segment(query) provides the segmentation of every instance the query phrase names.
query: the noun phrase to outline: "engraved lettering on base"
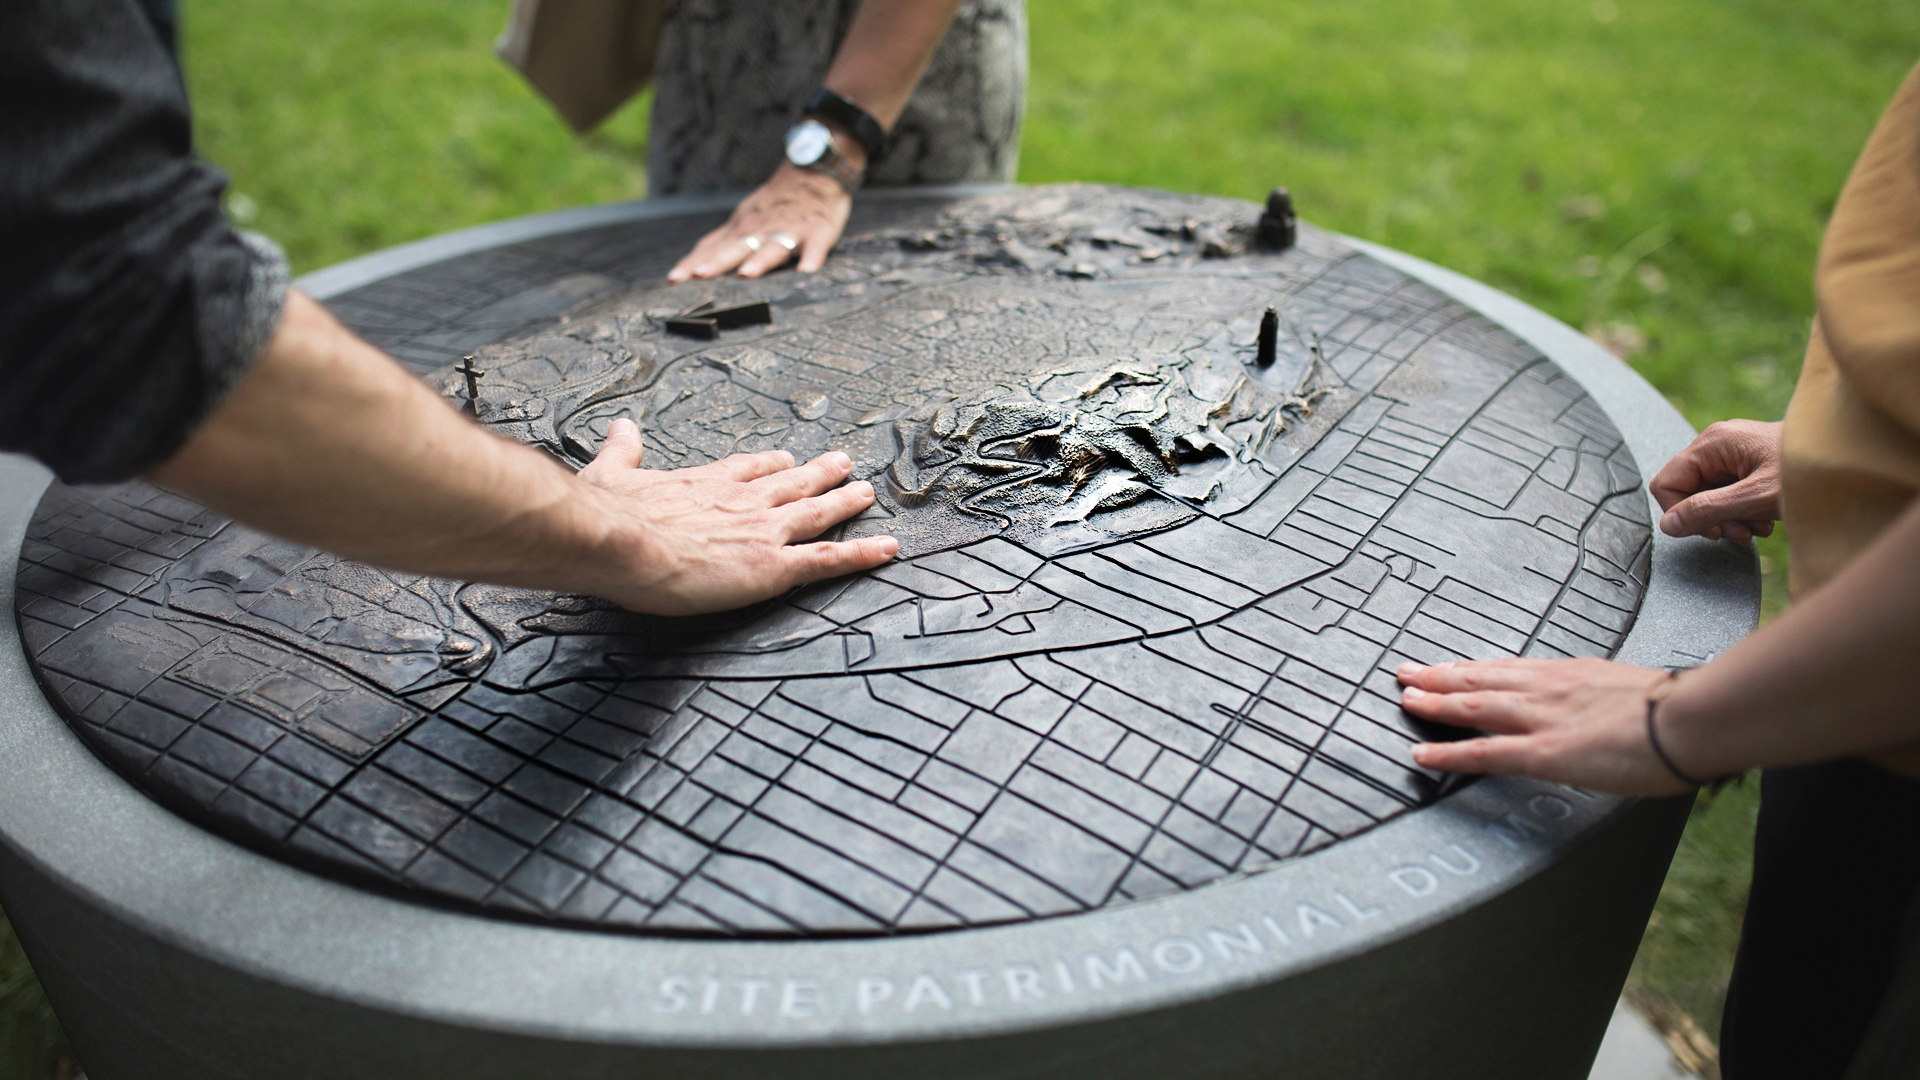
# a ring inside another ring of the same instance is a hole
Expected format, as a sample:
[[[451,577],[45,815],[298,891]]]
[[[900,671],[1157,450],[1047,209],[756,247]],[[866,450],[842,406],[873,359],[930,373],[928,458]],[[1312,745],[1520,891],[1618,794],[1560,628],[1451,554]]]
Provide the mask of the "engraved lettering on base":
[[[1439,879],[1435,874],[1422,867],[1409,865],[1396,868],[1388,873],[1389,879],[1406,891],[1409,896],[1421,898],[1432,894],[1439,887]]]
[[[1099,990],[1103,985],[1123,983],[1128,980],[1145,981],[1147,976],[1137,955],[1130,949],[1121,949],[1115,954],[1111,963],[1102,955],[1089,953],[1084,961],[1089,989]]]
[[[662,980],[654,1006],[655,1012],[666,1013],[677,1013],[685,1009],[690,1003],[691,980],[683,977],[669,977]]]
[[[932,1004],[943,1010],[950,1010],[953,1006],[952,1000],[936,978],[931,975],[923,974],[914,979],[910,985],[902,1005],[903,1011],[912,1012],[923,1005]]]
[[[1301,903],[1296,909],[1300,931],[1304,937],[1312,938],[1319,929],[1340,929],[1344,926],[1339,919],[1313,904]]]
[[[808,1018],[819,1014],[818,982],[813,979],[798,979],[790,978],[783,981],[779,1012],[782,1018]]]
[[[1224,961],[1234,959],[1237,952],[1252,955],[1264,953],[1264,946],[1252,928],[1245,923],[1240,923],[1234,933],[1217,929],[1208,930],[1208,938],[1215,950]]]
[[[1430,854],[1429,859],[1432,863],[1447,872],[1456,876],[1467,876],[1477,873],[1482,865],[1479,859],[1457,843],[1448,844],[1449,850],[1458,858],[1450,859],[1438,853]]]
[[[1030,964],[1015,964],[1006,966],[1003,972],[1009,1000],[1015,1003],[1031,1000],[1042,1000],[1048,995],[1042,983],[1039,969]]]
[[[893,983],[889,978],[869,976],[861,978],[858,982],[856,994],[858,1011],[862,1014],[870,1013],[878,1005],[892,996],[894,989]]]
[[[1196,943],[1186,938],[1167,938],[1155,943],[1148,952],[1156,967],[1173,974],[1186,974],[1199,969],[1205,962],[1205,955]]]

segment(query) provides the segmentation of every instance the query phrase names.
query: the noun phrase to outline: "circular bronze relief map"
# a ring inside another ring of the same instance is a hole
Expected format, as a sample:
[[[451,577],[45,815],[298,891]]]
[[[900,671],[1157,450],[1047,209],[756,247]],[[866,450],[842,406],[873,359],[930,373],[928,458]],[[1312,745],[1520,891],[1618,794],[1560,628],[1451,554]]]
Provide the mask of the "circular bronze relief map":
[[[637,616],[592,599],[416,577],[346,562],[258,534],[147,485],[51,489],[27,533],[18,614],[39,676],[79,733],[146,791],[228,836],[305,865],[492,911],[649,931],[708,934],[870,934],[967,926],[1069,913],[1190,888],[1317,849],[1434,800],[1448,779],[1414,767],[1407,748],[1426,734],[1398,709],[1392,669],[1405,658],[1609,655],[1630,626],[1645,584],[1651,533],[1637,470],[1617,431],[1581,388],[1541,355],[1471,310],[1309,227],[1287,252],[1248,251],[1256,209],[1228,200],[1078,186],[863,204],[826,271],[666,288],[659,275],[714,216],[630,223],[535,240],[395,275],[332,300],[341,315],[499,432],[581,465],[620,415],[639,419],[653,467],[701,464],[734,452],[846,450],[879,492],[876,507],[843,531],[899,536],[898,562],[725,615],[683,620]],[[765,300],[773,321],[681,337],[666,322],[705,300],[724,307]],[[1258,323],[1268,305],[1280,316],[1275,359],[1256,363]],[[470,350],[480,371],[477,402],[451,363]]]

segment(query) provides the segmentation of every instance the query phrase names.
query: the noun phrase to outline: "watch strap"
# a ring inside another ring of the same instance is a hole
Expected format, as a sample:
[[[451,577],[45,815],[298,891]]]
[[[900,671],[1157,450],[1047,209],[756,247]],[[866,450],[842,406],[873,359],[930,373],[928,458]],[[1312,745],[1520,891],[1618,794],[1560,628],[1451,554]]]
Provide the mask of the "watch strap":
[[[867,156],[869,166],[879,161],[886,150],[887,133],[875,117],[849,99],[822,86],[807,103],[804,112],[819,116],[844,128],[861,144]]]
[[[824,174],[834,180],[850,195],[859,188],[864,178],[864,170],[855,166],[852,161],[830,145],[816,161],[799,167]]]

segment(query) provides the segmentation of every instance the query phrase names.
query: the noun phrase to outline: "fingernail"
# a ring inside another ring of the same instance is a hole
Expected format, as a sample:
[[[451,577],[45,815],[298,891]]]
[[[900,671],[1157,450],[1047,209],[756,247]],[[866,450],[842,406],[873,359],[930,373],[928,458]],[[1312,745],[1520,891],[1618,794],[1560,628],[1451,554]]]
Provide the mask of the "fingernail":
[[[1416,701],[1426,696],[1426,692],[1416,687],[1407,687],[1403,689],[1402,698],[1403,702],[1410,701]]]
[[[1413,676],[1424,670],[1424,665],[1414,662],[1409,661],[1401,664],[1397,669],[1397,675],[1402,678]]]
[[[834,452],[827,455],[829,465],[835,468],[850,471],[852,464],[850,457],[844,453]]]
[[[1660,529],[1669,536],[1678,535],[1681,527],[1681,519],[1677,512],[1670,512],[1663,516],[1660,522]]]
[[[622,417],[614,420],[611,424],[609,430],[609,435],[624,435],[631,431],[637,431],[637,425],[630,418]]]
[[[1416,763],[1425,765],[1429,754],[1429,744],[1421,743],[1412,747],[1412,756]]]
[[[703,264],[694,267],[690,272],[691,275],[700,276],[705,276],[711,273],[711,268],[707,265]]]
[[[874,494],[874,489],[871,483],[864,481],[860,481],[847,485],[848,490],[858,496],[868,498],[872,498]]]

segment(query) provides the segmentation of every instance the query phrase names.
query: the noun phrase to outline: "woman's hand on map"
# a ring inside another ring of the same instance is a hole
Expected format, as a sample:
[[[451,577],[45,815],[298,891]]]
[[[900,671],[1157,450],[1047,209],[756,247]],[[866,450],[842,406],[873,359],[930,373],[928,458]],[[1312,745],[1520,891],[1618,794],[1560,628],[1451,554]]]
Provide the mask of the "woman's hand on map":
[[[1779,616],[1667,687],[1654,715],[1657,738],[1673,767],[1698,780],[1860,754],[1904,773],[1920,773],[1920,666],[1912,663],[1913,642],[1920,639],[1920,502],[1914,503],[1843,570]],[[1518,773],[1586,788],[1634,795],[1680,793],[1688,788],[1660,759],[1649,736],[1647,695],[1665,676],[1662,672],[1599,659],[1511,659],[1400,667],[1403,708],[1418,719],[1486,732],[1489,737],[1417,745],[1412,758],[1423,767],[1447,772]]]
[[[717,277],[732,271],[744,278],[758,277],[797,257],[801,272],[818,271],[840,237],[851,209],[851,196],[839,182],[822,173],[783,161],[773,175],[736,208],[726,224],[707,235],[668,273],[669,283]],[[909,101],[960,5],[960,0],[863,0],[857,7],[822,84],[862,107],[886,130],[891,130]],[[865,148],[851,134],[829,121],[835,149],[857,170],[865,171],[870,164]]]
[[[892,559],[899,547],[892,537],[869,537],[843,542],[806,542],[872,505],[874,488],[866,482],[845,483],[853,466],[847,455],[833,451],[798,467],[786,451],[734,455],[705,466],[670,470],[641,469],[642,440],[632,420],[616,420],[599,455],[576,478],[594,493],[595,517],[609,528],[600,546],[608,557],[592,561],[613,571],[616,576],[589,589],[635,611],[672,615],[731,609],[786,592],[797,585],[867,569]]]
[[[668,279],[673,285],[692,279],[708,279],[733,272],[744,278],[755,278],[778,268],[796,256],[801,272],[818,271],[842,233],[851,208],[851,195],[829,176],[783,162],[771,178],[740,203],[724,225],[707,234],[669,273]],[[850,156],[865,159],[858,146],[849,139],[835,140]]]
[[[1769,536],[1780,513],[1780,424],[1746,420],[1731,420],[1712,424],[1657,474],[1648,487],[1665,513],[1660,522],[1661,531],[1676,537],[1694,535],[1746,543],[1756,536]]]
[[[1648,690],[1667,676],[1663,672],[1599,659],[1503,659],[1423,665],[1410,662],[1399,667],[1403,709],[1422,720],[1485,732],[1489,737],[1415,745],[1412,756],[1418,765],[1443,772],[1523,774],[1582,787],[1634,795],[1665,795],[1691,790],[1661,763],[1647,737],[1646,718]],[[1683,740],[1662,729],[1663,748],[1680,758]]]

